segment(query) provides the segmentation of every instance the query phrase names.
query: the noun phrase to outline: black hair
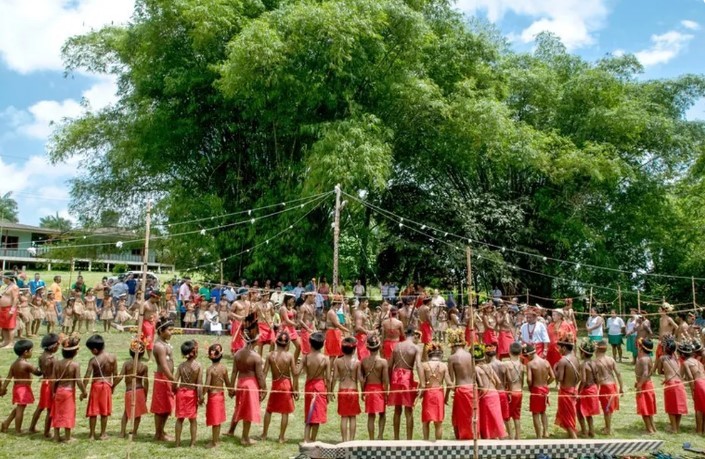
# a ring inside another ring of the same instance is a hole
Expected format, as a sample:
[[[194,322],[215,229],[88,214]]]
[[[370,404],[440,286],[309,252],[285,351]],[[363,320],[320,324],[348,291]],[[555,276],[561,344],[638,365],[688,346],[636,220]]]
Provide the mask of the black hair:
[[[96,334],[90,337],[86,342],[86,346],[89,350],[94,351],[102,351],[105,346],[105,341],[101,335]]]
[[[217,343],[210,345],[208,351],[208,356],[212,363],[218,363],[222,360],[223,354],[221,345]],[[219,353],[219,355],[217,351],[221,351]]]
[[[495,356],[497,355],[497,351],[496,347],[491,347],[487,346],[485,350],[485,356],[490,357],[490,358]]]
[[[130,357],[134,359],[135,355],[135,352],[131,349],[130,348],[129,353]],[[142,348],[143,350],[138,354],[138,358],[140,358],[141,359],[144,355],[145,353],[144,348]]]
[[[192,340],[188,340],[181,344],[181,352],[183,356],[189,356],[196,348],[196,342]]]
[[[351,337],[347,337],[343,339],[342,344],[342,351],[344,355],[351,355],[356,351],[357,345],[357,341],[355,338]]]
[[[509,350],[511,355],[516,356],[518,356],[522,354],[522,347],[520,343],[515,342],[510,345],[510,349]]]
[[[561,347],[565,348],[568,352],[572,352],[574,346],[572,343],[564,342],[560,342],[559,341],[558,346]]]
[[[14,351],[17,356],[20,357],[26,352],[31,350],[33,347],[33,341],[25,339],[21,339],[16,341],[14,345]]]
[[[325,340],[325,339],[324,335],[320,332],[314,332],[309,338],[309,342],[311,346],[314,350],[319,351],[323,348]]]
[[[675,351],[677,347],[676,341],[673,338],[669,337],[670,338],[666,338],[663,344],[665,354],[672,355]]]
[[[414,327],[409,326],[405,331],[405,336],[408,337],[414,336],[416,331]]]
[[[59,344],[59,337],[57,334],[53,333],[49,333],[43,337],[40,344],[42,348],[46,350],[46,349],[50,348]]]
[[[64,359],[69,359],[73,358],[77,355],[78,351],[78,349],[74,349],[68,350],[62,348],[61,352]]]

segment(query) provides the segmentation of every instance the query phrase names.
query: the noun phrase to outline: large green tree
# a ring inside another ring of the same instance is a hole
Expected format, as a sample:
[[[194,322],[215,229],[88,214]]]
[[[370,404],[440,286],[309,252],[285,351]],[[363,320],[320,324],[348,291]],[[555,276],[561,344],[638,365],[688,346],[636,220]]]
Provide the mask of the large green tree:
[[[6,192],[4,195],[0,196],[0,220],[8,221],[13,223],[17,223],[19,221],[18,216],[18,205],[16,201],[12,196],[12,192]]]
[[[55,215],[51,215],[44,217],[40,218],[39,226],[42,228],[56,229],[65,232],[71,230],[72,226],[72,222],[64,217],[59,216],[58,211]]]
[[[661,291],[669,281],[648,282],[643,273],[704,273],[702,263],[677,256],[685,241],[694,246],[698,240],[686,217],[698,188],[688,182],[702,175],[704,125],[686,120],[683,113],[705,90],[701,76],[652,81],[641,78],[642,68],[633,56],[609,57],[591,63],[569,54],[555,37],[543,34],[531,54],[515,54],[492,27],[465,19],[446,1],[418,0],[235,1],[198,0],[138,0],[132,22],[124,27],[110,27],[71,39],[63,49],[68,69],[116,74],[120,90],[118,104],[62,125],[53,138],[51,155],[58,162],[78,153],[96,158],[73,186],[74,207],[87,225],[100,221],[100,212],[119,211],[122,223],[140,221],[147,197],[154,198],[160,223],[190,222],[165,227],[175,236],[164,243],[180,268],[202,265],[213,272],[223,258],[227,274],[290,278],[330,272],[332,198],[297,209],[280,205],[248,215],[235,212],[326,192],[339,183],[349,194],[343,216],[344,275],[453,284],[464,277],[464,246],[472,239],[479,285],[501,284],[515,291],[527,288],[546,296],[582,292],[586,285],[637,287]],[[593,269],[590,265],[606,266],[614,271]],[[390,210],[386,216],[371,205]],[[407,219],[401,227],[394,214]],[[286,210],[265,220],[265,214]]]

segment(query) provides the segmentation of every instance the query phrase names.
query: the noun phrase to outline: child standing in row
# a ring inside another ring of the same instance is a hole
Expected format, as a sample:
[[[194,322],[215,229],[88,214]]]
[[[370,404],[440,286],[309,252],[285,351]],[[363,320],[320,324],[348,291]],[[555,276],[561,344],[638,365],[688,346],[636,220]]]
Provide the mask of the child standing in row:
[[[420,368],[419,380],[423,388],[422,413],[423,436],[428,442],[430,435],[430,424],[433,423],[435,432],[435,440],[442,440],[442,424],[445,416],[444,391],[444,381],[449,387],[452,383],[449,376],[446,363],[442,362],[443,351],[442,344],[433,342],[427,345],[429,361],[422,364]]]
[[[34,367],[28,360],[32,355],[33,342],[29,340],[21,339],[14,344],[14,351],[18,358],[15,361],[11,366],[7,377],[0,388],[0,396],[4,396],[11,381],[15,380],[12,392],[12,402],[14,407],[7,419],[1,425],[0,432],[6,432],[14,419],[15,422],[15,431],[18,435],[22,433],[22,425],[24,413],[26,406],[34,403],[34,396],[31,387],[31,379],[32,375],[41,376],[41,369]]]
[[[208,398],[206,406],[206,425],[212,428],[212,438],[209,447],[217,447],[219,440],[221,425],[226,421],[225,400],[225,389],[231,386],[228,372],[226,367],[220,363],[223,356],[223,349],[221,345],[216,343],[210,346],[208,352],[208,357],[212,364],[206,371],[206,380],[205,385],[208,392]]]
[[[141,360],[145,353],[146,346],[144,341],[137,339],[133,339],[130,344],[129,354],[131,358],[124,362],[120,374],[114,379],[113,391],[124,377],[126,390],[124,401],[124,410],[121,423],[121,431],[120,435],[123,439],[127,436],[126,431],[128,419],[133,419],[133,427],[131,435],[135,436],[140,424],[141,416],[148,413],[146,402],[149,390],[148,367]],[[132,409],[133,399],[135,404],[134,415],[134,419]],[[135,387],[134,392],[132,386],[133,382],[133,378],[135,378]],[[137,356],[137,365],[135,373],[135,356]]]
[[[340,426],[342,441],[353,441],[356,433],[356,417],[361,412],[359,403],[358,380],[359,362],[354,354],[357,349],[357,340],[352,337],[348,337],[342,340],[342,347],[343,357],[334,360],[330,388],[330,392],[335,392],[336,382],[340,385],[338,393],[338,414],[341,418],[341,422]]]
[[[270,353],[265,361],[264,372],[265,376],[271,368],[272,380],[271,391],[266,409],[261,440],[266,440],[272,413],[281,413],[281,420],[279,438],[279,443],[286,442],[285,435],[288,424],[289,414],[293,413],[295,408],[294,401],[298,399],[298,375],[293,355],[288,350],[290,339],[288,332],[284,330],[279,333],[276,338],[276,350]]]
[[[636,406],[637,414],[641,416],[648,434],[654,434],[656,431],[653,421],[653,416],[657,413],[656,400],[653,384],[651,380],[651,375],[653,371],[653,362],[650,355],[653,351],[653,343],[650,339],[639,338],[635,344],[637,351],[637,357],[635,367],[635,373],[636,379],[635,383],[636,395]]]
[[[86,388],[91,381],[91,389],[86,414],[89,419],[89,439],[96,439],[95,433],[97,418],[100,415],[100,440],[107,439],[106,431],[108,419],[112,412],[112,394],[113,380],[117,370],[117,363],[114,355],[104,352],[105,343],[103,338],[99,335],[93,335],[87,340],[86,345],[93,355],[89,363],[83,382]]]
[[[181,353],[187,360],[180,364],[176,372],[174,384],[175,396],[175,415],[176,419],[175,430],[175,443],[176,447],[181,447],[181,437],[184,419],[188,419],[190,424],[190,447],[194,447],[197,436],[197,411],[198,405],[203,405],[202,382],[202,373],[201,366],[196,360],[198,353],[198,344],[192,340],[184,342],[181,346]]]
[[[370,335],[367,339],[366,345],[370,355],[360,363],[360,378],[363,388],[363,399],[365,403],[365,411],[368,416],[367,428],[370,440],[374,440],[375,436],[375,421],[377,416],[379,416],[377,437],[378,441],[383,439],[386,420],[386,401],[389,389],[389,374],[387,361],[379,355],[381,343],[378,335]]]
[[[53,384],[53,404],[51,409],[52,427],[54,431],[54,442],[71,442],[75,440],[71,438],[71,431],[75,426],[76,404],[75,391],[77,385],[81,392],[81,400],[85,399],[87,395],[83,381],[80,376],[80,365],[73,360],[78,353],[80,340],[78,336],[74,335],[62,341],[62,360],[55,363],[52,376]],[[60,432],[63,427],[66,436],[62,439]]]
[[[41,346],[44,351],[40,357],[38,364],[43,376],[40,388],[40,396],[39,403],[33,415],[29,431],[32,433],[36,432],[36,426],[42,413],[46,408],[47,412],[44,429],[44,436],[50,439],[52,392],[52,383],[50,379],[53,373],[53,369],[55,362],[54,355],[58,350],[60,343],[59,336],[53,333],[49,333],[42,338]]]

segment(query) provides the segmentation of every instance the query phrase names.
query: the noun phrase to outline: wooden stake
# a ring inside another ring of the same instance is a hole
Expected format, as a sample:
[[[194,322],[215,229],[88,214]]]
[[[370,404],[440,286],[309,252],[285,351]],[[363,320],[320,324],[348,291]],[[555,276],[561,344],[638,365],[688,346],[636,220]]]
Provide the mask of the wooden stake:
[[[338,274],[339,268],[338,264],[339,252],[340,220],[341,192],[341,188],[339,184],[335,186],[336,199],[335,203],[334,226],[334,242],[333,265],[333,283],[332,288],[333,294],[337,294],[338,282]]]
[[[694,277],[691,278],[692,286],[693,304],[694,313],[697,308],[696,297],[696,291]]]
[[[529,305],[530,305],[530,297],[529,290],[527,287],[526,294],[526,304]]]
[[[479,434],[478,423],[478,415],[479,411],[478,400],[477,382],[475,378],[475,363],[474,356],[471,360],[470,371],[473,382],[473,417],[472,421],[473,441],[473,459],[479,459],[478,432]],[[470,318],[469,325],[471,329],[471,336],[475,337],[474,316],[473,297],[472,266],[472,251],[471,247],[466,247],[467,277]],[[473,353],[474,342],[470,342],[471,354]]]
[[[621,315],[623,314],[622,305],[622,299],[621,290],[621,286],[618,286],[618,296],[619,314]]]
[[[593,287],[590,288],[589,306],[589,313],[592,308],[593,300]]]
[[[141,338],[141,332],[144,319],[144,312],[146,297],[146,286],[149,248],[151,217],[151,201],[147,201],[145,240],[143,256],[141,286],[143,297],[139,307],[139,311],[137,327],[137,337]],[[139,362],[139,354],[135,353],[133,361],[133,369],[131,389],[133,394],[131,406],[131,417],[132,421],[130,431],[130,441],[134,442],[134,423],[137,397],[134,394],[136,390],[137,369]]]
[[[223,262],[221,259],[220,264],[220,280],[221,290],[224,283],[224,273],[223,266]]]
[[[640,290],[637,290],[637,294],[638,310],[638,314],[641,315],[641,307],[640,294]]]

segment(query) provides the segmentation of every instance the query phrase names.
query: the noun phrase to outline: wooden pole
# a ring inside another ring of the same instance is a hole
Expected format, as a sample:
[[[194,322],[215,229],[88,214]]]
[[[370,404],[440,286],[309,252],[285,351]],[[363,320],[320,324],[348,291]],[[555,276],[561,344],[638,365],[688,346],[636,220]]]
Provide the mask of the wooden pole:
[[[224,284],[224,273],[223,266],[223,262],[221,259],[220,264],[220,281],[221,289]]]
[[[339,184],[335,186],[336,201],[335,199],[334,229],[334,242],[333,265],[333,281],[332,290],[333,294],[337,294],[338,282],[338,276],[339,268],[338,264],[339,252],[340,220],[341,192],[341,188]]]
[[[74,257],[70,257],[70,268],[68,284],[66,287],[68,294],[66,300],[67,302],[69,298],[71,298],[72,293],[71,292],[71,285],[74,269]],[[61,301],[61,298],[58,300]]]
[[[622,299],[621,290],[621,286],[618,286],[618,296],[619,314],[621,315],[623,314],[622,305]]]
[[[137,335],[140,339],[144,316],[145,301],[148,262],[151,218],[151,201],[147,201],[147,205],[145,238],[142,268],[142,275],[141,286],[143,297],[140,303],[137,327]],[[133,394],[131,406],[131,418],[130,441],[134,442],[134,423],[136,407],[136,398],[134,394],[136,390],[137,368],[139,363],[139,354],[135,353],[133,361],[133,369],[131,389]]]
[[[526,304],[529,305],[530,305],[530,295],[529,290],[527,287],[526,294]]]
[[[588,311],[589,313],[592,308],[593,300],[593,287],[590,288],[589,305]]]
[[[694,277],[691,278],[692,286],[693,304],[694,313],[697,308],[696,297],[696,291]]]
[[[640,290],[637,290],[637,294],[638,310],[638,314],[641,315],[641,307],[640,294]]]
[[[472,421],[473,441],[473,459],[479,459],[478,433],[478,424],[479,402],[477,387],[477,383],[475,377],[475,365],[474,356],[471,360],[470,370],[473,383],[473,417]],[[472,266],[472,251],[471,247],[466,247],[467,277],[469,306],[470,316],[469,325],[471,329],[471,336],[475,337],[473,297]],[[471,348],[471,354],[473,354],[474,339],[470,344]]]

